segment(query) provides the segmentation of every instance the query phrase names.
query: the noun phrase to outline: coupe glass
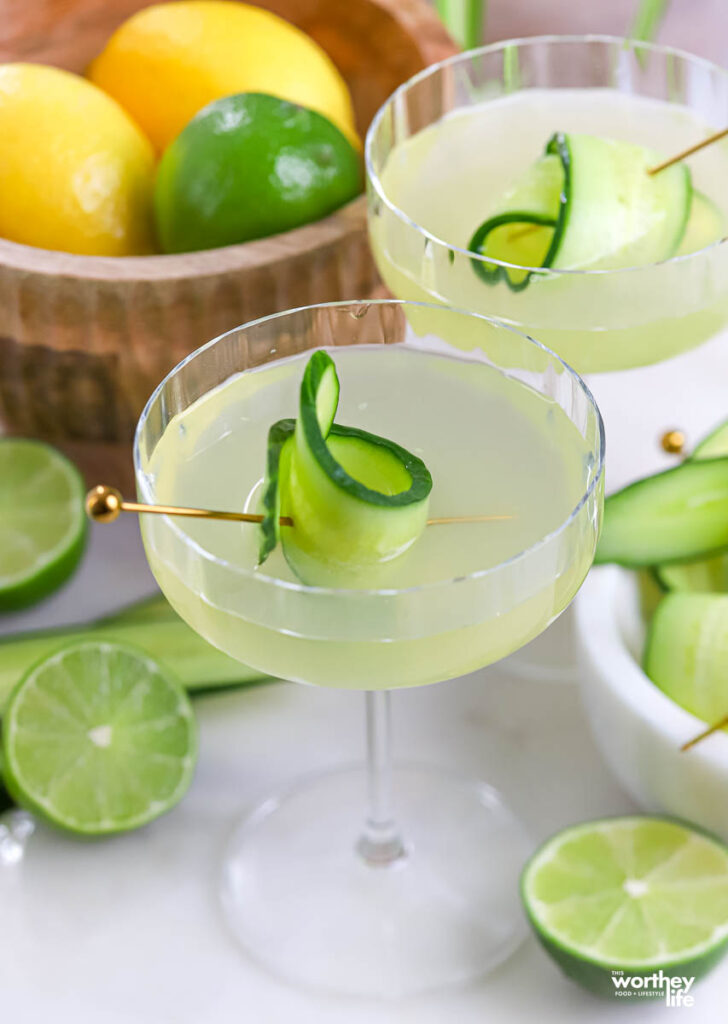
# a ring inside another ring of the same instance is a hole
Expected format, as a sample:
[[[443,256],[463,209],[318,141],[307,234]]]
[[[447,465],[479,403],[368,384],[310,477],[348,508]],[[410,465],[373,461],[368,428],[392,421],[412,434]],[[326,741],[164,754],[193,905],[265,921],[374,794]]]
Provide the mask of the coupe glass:
[[[613,270],[547,270],[531,268],[535,277],[524,291],[513,292],[504,282],[488,285],[474,272],[473,261],[510,266],[472,253],[430,233],[388,194],[381,176],[396,146],[454,112],[527,90],[589,89],[603,98],[607,89],[682,105],[697,116],[698,123],[719,129],[728,124],[728,72],[710,62],[677,50],[600,36],[572,37],[547,36],[506,41],[467,52],[427,68],[399,88],[378,111],[365,140],[370,238],[378,268],[391,293],[403,299],[439,302],[496,317],[535,336],[583,373],[619,370],[657,362],[704,342],[722,328],[728,319],[728,239],[719,240],[699,251],[652,264]],[[579,131],[619,135],[649,145],[653,128],[644,112],[637,110],[601,125],[598,111],[590,124],[581,118]],[[487,160],[502,161],[514,139],[493,137]],[[549,132],[536,112],[530,129],[534,135],[534,159]],[[697,173],[708,158],[708,150],[690,160]],[[695,124],[679,125],[694,143]],[[458,203],[456,171],[453,176],[452,206]],[[484,149],[480,139],[472,144],[473,158]],[[473,230],[482,221],[474,210]],[[671,151],[683,148],[682,138]]]
[[[549,36],[510,40],[472,50],[429,67],[401,86],[380,108],[366,136],[366,161],[370,240],[379,272],[391,292],[400,299],[434,301],[500,318],[551,347],[582,374],[623,370],[664,360],[701,343],[718,333],[728,321],[728,238],[695,252],[649,265],[609,270],[533,270],[534,278],[524,291],[512,292],[504,282],[488,285],[474,272],[473,263],[484,259],[431,233],[389,195],[382,176],[393,153],[405,141],[454,112],[530,90],[590,89],[603,100],[607,89],[687,107],[704,125],[719,129],[728,124],[728,71],[682,51],[604,36]],[[675,152],[696,140],[696,125],[689,121],[677,126],[686,134],[666,143],[643,109],[612,116],[603,124],[598,109],[592,123],[580,116],[578,126],[541,124],[548,102],[542,93],[541,116],[536,112],[528,132],[533,135],[534,159],[552,129],[575,130],[619,136]],[[577,670],[573,647],[573,617],[569,614],[528,648],[509,660],[509,668],[519,675],[553,681],[573,680]],[[512,136],[485,140],[493,144],[483,155],[483,140],[472,141],[473,159],[500,161],[515,144]],[[709,167],[715,151],[707,150],[689,161],[697,175]],[[473,231],[482,218],[474,211]],[[455,185],[450,202],[459,203]],[[454,166],[464,154],[453,155]]]
[[[155,503],[160,499],[150,467],[155,448],[177,414],[235,374],[321,346],[375,344],[396,355],[397,346],[425,347],[447,359],[484,364],[557,403],[584,437],[582,496],[565,521],[521,553],[492,568],[454,579],[398,590],[331,589],[290,582],[223,560],[190,536],[184,518],[141,516],[143,538],[151,568],[168,599],[195,630],[232,656],[274,676],[305,683],[366,690],[367,765],[305,778],[249,813],[232,835],[224,862],[221,900],[233,933],[250,955],[279,975],[305,985],[347,993],[390,996],[467,981],[494,967],[516,948],[524,933],[517,878],[530,844],[523,828],[493,788],[446,771],[420,766],[391,767],[388,690],[444,680],[499,659],[543,630],[576,593],[593,558],[602,507],[603,428],[597,407],[581,379],[545,347],[489,319],[438,307],[386,301],[321,305],[281,313],[228,332],[188,357],[157,388],[139,421],[134,454],[140,501]],[[476,353],[454,350],[430,329],[430,315],[451,334],[480,327],[482,346]],[[381,386],[394,403],[401,400],[402,381],[383,373]],[[262,470],[270,410],[258,403]]]

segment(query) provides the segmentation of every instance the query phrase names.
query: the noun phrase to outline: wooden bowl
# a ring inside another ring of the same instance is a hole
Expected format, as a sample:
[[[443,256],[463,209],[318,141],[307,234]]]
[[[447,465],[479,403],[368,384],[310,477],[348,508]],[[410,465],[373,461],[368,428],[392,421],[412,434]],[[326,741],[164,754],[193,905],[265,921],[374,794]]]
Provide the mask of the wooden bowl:
[[[129,443],[139,414],[154,386],[185,355],[219,333],[260,316],[309,303],[369,296],[379,283],[367,243],[365,198],[360,197],[321,221],[260,241],[189,254],[122,258],[88,257],[38,249],[0,239],[0,426],[7,433],[41,437],[69,451],[88,473],[127,484]],[[398,85],[426,65],[454,53],[456,47],[425,0],[255,0],[305,30],[328,52],[349,84],[362,137],[378,107]],[[0,0],[0,60],[44,62],[81,72],[119,24],[149,0],[45,0],[42,4]]]

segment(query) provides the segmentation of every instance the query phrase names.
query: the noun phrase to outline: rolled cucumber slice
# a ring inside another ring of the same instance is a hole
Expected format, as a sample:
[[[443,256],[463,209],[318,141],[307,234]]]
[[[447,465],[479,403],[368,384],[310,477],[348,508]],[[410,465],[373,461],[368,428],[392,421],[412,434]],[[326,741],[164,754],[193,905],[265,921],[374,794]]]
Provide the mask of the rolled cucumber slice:
[[[594,563],[614,562],[631,567],[655,566],[662,563],[690,561],[715,554],[728,547],[728,457],[706,460],[688,461],[677,467],[639,481],[606,498],[603,527]]]
[[[683,708],[709,724],[718,720],[728,713],[728,677],[725,672],[728,655],[728,595],[676,593],[665,596],[654,614],[649,631],[644,658],[645,672],[663,692]]]
[[[316,351],[307,364],[301,384],[299,418],[276,422],[269,433],[267,475],[263,500],[264,518],[261,528],[260,563],[264,561],[280,539],[287,559],[294,570],[305,563],[308,583],[312,566],[353,568],[386,562],[407,550],[425,528],[432,479],[423,461],[392,441],[360,429],[334,424],[339,388],[334,362],[325,351]],[[291,517],[294,525],[279,527],[280,515]]]
[[[468,246],[471,251],[503,262],[490,264],[473,259],[473,268],[485,282],[493,284],[502,279],[516,292],[528,286],[535,269],[610,269],[658,262],[674,255],[682,241],[689,218],[693,190],[689,168],[680,164],[651,177],[646,170],[659,160],[659,154],[643,146],[589,135],[557,133],[549,140],[544,154],[504,196],[495,213],[475,231]]]

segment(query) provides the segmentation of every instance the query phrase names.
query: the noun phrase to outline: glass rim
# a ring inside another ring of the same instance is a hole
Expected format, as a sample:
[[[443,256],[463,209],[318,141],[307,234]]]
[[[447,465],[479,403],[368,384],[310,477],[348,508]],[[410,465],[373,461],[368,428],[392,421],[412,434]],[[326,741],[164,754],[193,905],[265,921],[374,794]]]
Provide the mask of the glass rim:
[[[679,48],[662,44],[650,43],[608,34],[590,33],[586,34],[550,34],[516,37],[488,44],[459,53],[427,66],[399,86],[385,101],[377,111],[366,134],[364,152],[366,177],[379,199],[397,218],[432,244],[452,253],[461,255],[471,260],[512,270],[526,271],[536,275],[536,279],[552,276],[583,276],[596,277],[643,271],[652,268],[687,262],[723,245],[728,241],[728,234],[692,252],[672,256],[659,261],[625,267],[594,269],[534,267],[511,263],[481,254],[449,243],[417,223],[387,196],[378,172],[374,169],[372,153],[374,137],[387,110],[413,87],[445,69],[514,46],[522,47],[547,44],[565,43],[569,44],[602,43],[615,45],[626,51],[644,50],[678,58],[718,73],[728,80],[728,70],[708,59]]]
[[[597,434],[596,454],[597,460],[596,472],[569,515],[551,531],[525,548],[498,564],[463,575],[400,588],[353,588],[309,585],[270,576],[255,569],[247,569],[213,554],[186,533],[172,516],[160,516],[184,544],[206,560],[229,570],[238,576],[255,580],[287,591],[325,596],[370,597],[396,596],[445,588],[468,581],[484,578],[532,555],[566,531],[593,495],[604,473],[606,439],[604,424],[598,404],[586,382],[566,361],[538,340],[494,317],[440,304],[394,299],[342,300],[300,306],[261,317],[225,331],[187,355],[161,380],[147,401],[136,426],[133,444],[133,459],[135,478],[144,501],[155,503],[155,497],[147,484],[147,475],[141,465],[141,445],[143,432],[152,409],[166,385],[192,361],[228,337],[268,322],[311,310],[379,306],[415,307],[420,309],[452,313],[481,320],[513,334],[546,353],[553,361],[560,365],[581,391],[596,416]],[[506,374],[505,370],[495,367],[501,373]]]

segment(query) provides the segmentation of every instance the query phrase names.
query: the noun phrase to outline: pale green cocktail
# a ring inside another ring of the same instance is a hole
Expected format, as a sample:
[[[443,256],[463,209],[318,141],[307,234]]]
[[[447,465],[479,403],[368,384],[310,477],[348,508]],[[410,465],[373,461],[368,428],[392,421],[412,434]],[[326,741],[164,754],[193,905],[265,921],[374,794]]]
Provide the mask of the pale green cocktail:
[[[428,525],[406,552],[378,565],[326,567],[325,581],[297,579],[278,548],[260,567],[258,526],[159,516],[141,517],[143,536],[151,568],[170,602],[199,633],[229,654],[270,674],[309,684],[367,690],[368,771],[331,772],[260,808],[235,832],[225,865],[222,896],[228,921],[246,950],[286,977],[338,991],[385,994],[410,992],[473,978],[503,960],[523,938],[516,879],[529,845],[520,825],[492,789],[422,767],[390,773],[387,690],[438,682],[482,667],[514,650],[542,631],[575,595],[593,559],[602,508],[603,429],[597,408],[582,381],[549,350],[493,321],[448,309],[385,302],[314,307],[273,316],[228,333],[190,356],[159,386],[139,423],[135,453],[139,495],[143,502],[254,511],[260,507],[269,427],[298,412],[301,381],[312,350],[325,346],[335,362],[342,388],[336,422],[381,435],[422,459],[433,478],[428,518],[490,515],[489,522]],[[479,334],[480,351],[464,352],[448,342],[467,330]],[[357,808],[364,790],[369,792],[369,813],[362,829]]]

